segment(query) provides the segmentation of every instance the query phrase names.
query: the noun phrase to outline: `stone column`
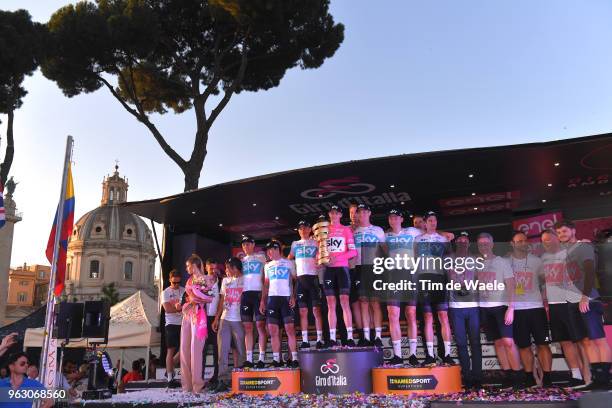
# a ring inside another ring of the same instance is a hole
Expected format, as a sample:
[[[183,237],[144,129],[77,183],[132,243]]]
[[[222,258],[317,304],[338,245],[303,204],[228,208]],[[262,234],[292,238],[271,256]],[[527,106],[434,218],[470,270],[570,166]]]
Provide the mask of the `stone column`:
[[[8,298],[8,290],[9,272],[11,257],[14,228],[14,224],[22,220],[21,214],[16,212],[16,204],[13,200],[11,194],[6,194],[4,201],[6,216],[6,224],[0,230],[0,327],[5,324],[6,312],[6,305]]]

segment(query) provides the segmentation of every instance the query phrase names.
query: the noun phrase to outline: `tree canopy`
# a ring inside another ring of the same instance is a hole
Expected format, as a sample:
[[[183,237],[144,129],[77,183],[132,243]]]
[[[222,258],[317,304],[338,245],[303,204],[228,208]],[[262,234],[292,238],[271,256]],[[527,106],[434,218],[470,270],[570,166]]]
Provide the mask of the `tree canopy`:
[[[344,26],[335,22],[329,11],[329,0],[99,0],[94,3],[86,1],[68,5],[56,11],[47,24],[51,42],[42,65],[43,75],[56,82],[67,97],[106,88],[126,110],[146,127],[164,151],[181,169],[185,176],[185,190],[196,189],[205,157],[209,132],[213,124],[233,96],[243,91],[267,90],[279,85],[287,70],[296,67],[304,69],[319,67],[336,52],[344,38]],[[192,110],[195,114],[196,132],[190,157],[184,159],[168,143],[151,119],[151,113],[165,114],[170,111],[181,113]]]
[[[14,119],[14,111],[20,108],[27,92],[23,86],[24,77],[31,75],[37,67],[41,50],[44,43],[43,28],[41,24],[32,22],[30,14],[24,10],[18,10],[13,12],[0,10],[0,114],[6,114],[8,118],[7,123],[7,133],[6,137],[4,159],[0,166],[0,183],[5,184],[14,156],[14,137],[13,133]]]

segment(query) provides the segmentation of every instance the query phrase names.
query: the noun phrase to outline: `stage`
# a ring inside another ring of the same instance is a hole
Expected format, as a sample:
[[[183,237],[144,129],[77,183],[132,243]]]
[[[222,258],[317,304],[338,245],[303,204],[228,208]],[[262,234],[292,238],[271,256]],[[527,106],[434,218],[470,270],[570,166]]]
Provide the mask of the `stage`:
[[[484,404],[495,405],[496,408],[521,408],[535,405],[539,408],[577,408],[585,405],[580,403],[581,393],[567,392],[557,388],[515,392],[500,392],[490,388],[475,392],[459,393],[433,396],[364,394],[358,393],[342,395],[324,394],[298,394],[271,396],[267,395],[258,396],[226,393],[222,394],[203,393],[198,395],[183,392],[179,389],[169,389],[151,388],[151,389],[115,395],[110,400],[90,401],[70,404],[71,407],[103,408],[129,408],[151,405],[157,408],[175,408],[207,406],[224,407],[290,407],[372,407],[370,406],[421,408],[449,408],[460,405],[464,408],[478,407],[483,408]],[[608,401],[610,393],[585,393],[585,397]],[[596,403],[590,402],[587,406],[591,408],[598,408]]]

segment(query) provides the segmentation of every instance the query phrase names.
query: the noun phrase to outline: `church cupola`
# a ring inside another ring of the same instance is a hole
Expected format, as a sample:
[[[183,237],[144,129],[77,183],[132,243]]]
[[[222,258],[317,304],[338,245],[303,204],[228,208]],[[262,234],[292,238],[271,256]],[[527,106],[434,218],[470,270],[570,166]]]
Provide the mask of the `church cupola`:
[[[127,194],[128,186],[127,179],[119,176],[118,168],[120,167],[116,163],[114,173],[110,176],[105,177],[103,181],[103,191],[101,205],[115,205],[123,203],[127,201]]]

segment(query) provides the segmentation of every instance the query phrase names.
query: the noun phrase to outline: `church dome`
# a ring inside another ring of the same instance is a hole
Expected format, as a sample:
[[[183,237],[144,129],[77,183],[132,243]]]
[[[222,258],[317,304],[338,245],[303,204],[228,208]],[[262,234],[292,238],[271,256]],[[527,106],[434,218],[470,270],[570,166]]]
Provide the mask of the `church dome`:
[[[85,214],[75,223],[68,246],[66,271],[66,294],[69,299],[86,300],[99,299],[105,286],[112,283],[120,298],[128,297],[139,290],[143,290],[152,296],[157,295],[154,279],[154,271],[156,254],[153,244],[152,233],[144,220],[129,211],[121,204],[127,201],[128,180],[120,175],[116,166],[113,174],[103,179],[101,205]]]
[[[130,212],[119,204],[127,201],[127,191],[128,187],[127,180],[119,176],[117,165],[113,175],[105,178],[103,182],[103,190],[101,206],[85,214],[75,223],[70,241],[71,244],[78,242],[96,244],[110,241],[129,246],[138,246],[142,249],[153,251],[153,242],[150,229],[140,217]]]

